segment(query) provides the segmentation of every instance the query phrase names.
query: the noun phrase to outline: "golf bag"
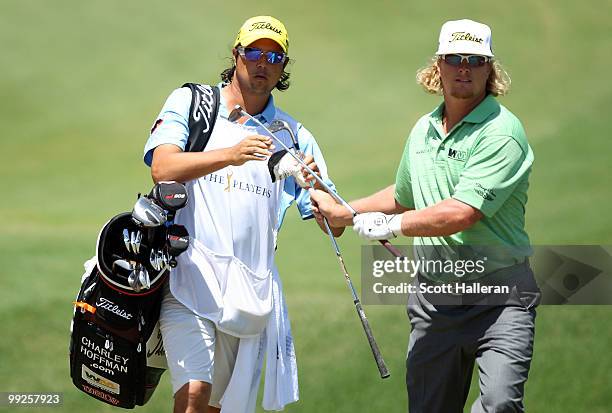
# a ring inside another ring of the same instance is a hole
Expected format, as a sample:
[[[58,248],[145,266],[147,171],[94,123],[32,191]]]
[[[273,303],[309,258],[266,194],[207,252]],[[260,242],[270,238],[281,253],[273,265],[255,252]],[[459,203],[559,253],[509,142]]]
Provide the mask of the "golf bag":
[[[184,185],[173,183],[158,183],[149,196],[139,198],[132,213],[122,213],[114,217],[104,225],[98,237],[95,257],[84,264],[86,269],[76,301],[72,323],[70,347],[70,370],[73,383],[78,388],[93,397],[112,405],[124,408],[133,408],[137,405],[144,405],[151,397],[164,371],[165,359],[158,323],[162,295],[171,267],[176,265],[175,257],[188,248],[189,237],[184,227],[170,223],[175,211],[185,205],[187,200]]]

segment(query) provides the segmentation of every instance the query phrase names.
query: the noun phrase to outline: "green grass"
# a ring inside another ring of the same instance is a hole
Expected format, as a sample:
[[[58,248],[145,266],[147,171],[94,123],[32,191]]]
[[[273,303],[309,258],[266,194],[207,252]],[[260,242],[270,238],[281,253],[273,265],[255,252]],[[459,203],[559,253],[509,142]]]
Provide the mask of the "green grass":
[[[95,239],[102,224],[113,215],[131,208],[136,192],[149,190],[150,178],[140,156],[149,128],[168,93],[186,81],[216,82],[239,25],[250,15],[270,13],[285,21],[291,35],[292,84],[288,92],[275,95],[280,106],[300,119],[316,135],[338,188],[347,199],[364,195],[392,182],[404,141],[416,119],[439,103],[439,98],[426,95],[414,82],[415,70],[425,64],[435,49],[439,27],[446,19],[470,16],[487,22],[493,27],[495,51],[513,77],[513,92],[501,101],[522,119],[536,156],[527,214],[528,230],[535,244],[612,244],[612,222],[609,218],[612,143],[607,126],[612,107],[610,2],[586,3],[523,0],[498,5],[482,0],[470,2],[323,2],[283,2],[143,1],[4,0],[0,6],[1,121],[0,164],[4,198],[0,205],[0,322],[5,329],[0,342],[0,391],[61,391],[65,396],[63,411],[114,411],[73,388],[68,375],[68,328],[83,261],[93,255]],[[287,412],[405,412],[404,364],[409,327],[404,307],[367,306],[366,310],[393,377],[384,382],[380,380],[329,242],[312,223],[304,223],[291,211],[281,234],[278,258],[292,320],[299,366],[301,400]],[[526,405],[531,412],[606,412],[612,403],[610,307],[540,307],[533,364],[526,391]],[[354,281],[359,285],[360,241],[350,232],[339,241]],[[171,392],[167,374],[152,401],[142,411],[159,412],[171,410]],[[470,402],[479,391],[473,385]]]

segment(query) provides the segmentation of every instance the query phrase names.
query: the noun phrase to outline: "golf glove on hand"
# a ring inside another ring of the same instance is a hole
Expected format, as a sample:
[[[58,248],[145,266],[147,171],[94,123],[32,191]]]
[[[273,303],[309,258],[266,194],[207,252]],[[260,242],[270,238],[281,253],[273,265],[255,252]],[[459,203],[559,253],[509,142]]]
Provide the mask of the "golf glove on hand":
[[[268,166],[270,173],[273,182],[287,178],[289,176],[293,176],[300,187],[305,188],[309,187],[307,182],[306,182],[302,173],[302,167],[286,150],[282,150],[273,154],[269,159]]]
[[[401,229],[402,214],[388,215],[381,212],[370,212],[368,213],[362,213],[358,214],[353,218],[354,230],[360,237],[368,241],[384,240],[397,237],[398,235],[402,234]]]

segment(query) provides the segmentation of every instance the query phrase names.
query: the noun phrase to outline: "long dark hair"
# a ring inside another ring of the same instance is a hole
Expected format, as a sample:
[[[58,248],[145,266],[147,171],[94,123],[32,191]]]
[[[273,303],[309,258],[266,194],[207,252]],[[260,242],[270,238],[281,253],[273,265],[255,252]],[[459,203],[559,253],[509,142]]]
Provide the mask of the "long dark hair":
[[[285,70],[290,60],[287,56],[287,59],[284,64],[283,71],[279,80],[274,87],[280,91],[284,91],[288,89],[290,85],[289,77],[290,79],[290,73]],[[223,82],[229,84],[233,77],[236,67],[234,58],[231,58],[232,66],[222,71],[220,75]]]

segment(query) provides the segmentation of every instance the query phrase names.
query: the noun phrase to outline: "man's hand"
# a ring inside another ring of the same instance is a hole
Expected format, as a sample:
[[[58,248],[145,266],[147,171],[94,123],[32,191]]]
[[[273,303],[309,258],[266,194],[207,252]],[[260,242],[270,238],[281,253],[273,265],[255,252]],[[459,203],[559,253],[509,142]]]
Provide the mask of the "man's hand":
[[[345,207],[337,202],[336,199],[324,191],[316,189],[311,189],[309,191],[313,207],[313,212],[318,221],[322,222],[323,215],[326,218],[331,226],[339,228],[347,226],[352,223],[352,213]]]
[[[368,241],[385,240],[396,237],[402,234],[401,229],[402,214],[392,215],[388,215],[381,212],[370,212],[368,213],[362,213],[357,215],[353,218],[354,230],[360,237]]]
[[[271,139],[262,135],[252,135],[247,137],[237,144],[228,149],[229,151],[229,165],[238,166],[242,165],[248,161],[255,160],[265,160],[272,155],[272,150],[274,150]]]
[[[309,187],[311,182],[313,184],[315,189],[323,189],[322,185],[302,166],[300,166],[301,168],[300,172],[302,175],[305,182],[307,182]],[[311,154],[303,158],[304,163],[306,163],[309,168],[321,179],[321,175],[318,166],[314,160],[314,158]]]

